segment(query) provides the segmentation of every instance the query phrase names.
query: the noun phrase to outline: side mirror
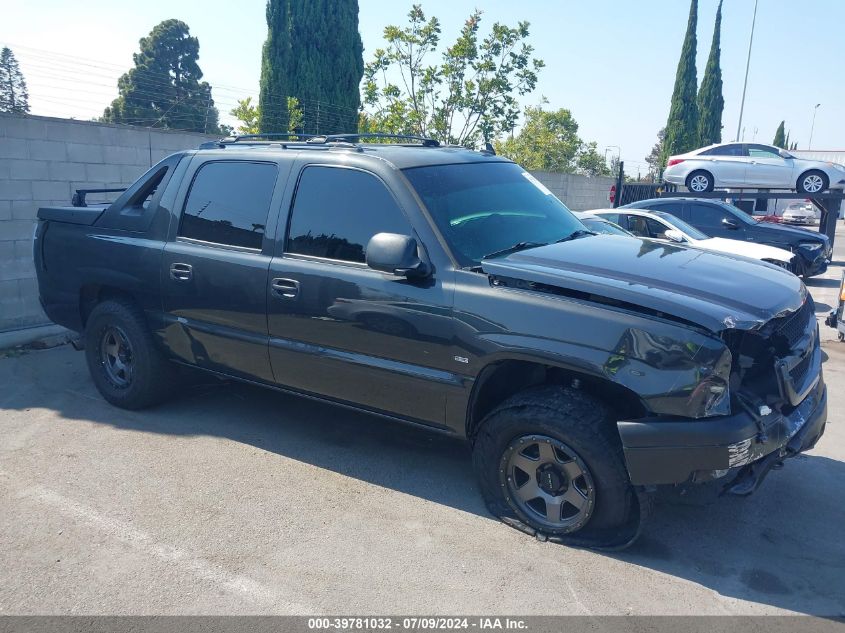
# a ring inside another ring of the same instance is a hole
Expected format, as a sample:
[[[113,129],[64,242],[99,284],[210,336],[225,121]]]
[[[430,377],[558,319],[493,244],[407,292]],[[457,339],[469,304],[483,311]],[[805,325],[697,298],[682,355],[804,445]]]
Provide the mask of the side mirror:
[[[673,242],[678,243],[684,243],[686,240],[683,234],[679,230],[675,229],[667,229],[665,233],[666,238]]]
[[[727,218],[723,218],[721,222],[723,226],[729,229],[734,230],[738,229],[739,225],[733,220],[731,220]]]
[[[366,263],[372,269],[398,276],[411,277],[426,277],[429,273],[428,265],[419,258],[416,240],[410,236],[388,233],[378,233],[371,238],[366,249]]]
[[[792,156],[785,150],[781,149],[777,152],[782,158],[787,159],[792,158]]]

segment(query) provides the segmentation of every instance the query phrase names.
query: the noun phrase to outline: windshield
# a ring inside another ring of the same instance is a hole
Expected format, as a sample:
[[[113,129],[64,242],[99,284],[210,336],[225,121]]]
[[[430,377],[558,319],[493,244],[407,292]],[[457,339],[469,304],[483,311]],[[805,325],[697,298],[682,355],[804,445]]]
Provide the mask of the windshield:
[[[617,235],[631,236],[632,234],[616,224],[607,220],[595,218],[580,218],[582,223],[589,229],[597,233]]]
[[[476,266],[485,255],[508,249],[516,244],[547,244],[569,236],[586,228],[548,189],[518,165],[507,162],[479,162],[411,168],[403,171],[426,206],[461,266]]]
[[[681,231],[694,240],[701,240],[710,239],[710,236],[707,235],[699,230],[676,217],[668,213],[659,211],[652,211],[653,214],[659,217]]]

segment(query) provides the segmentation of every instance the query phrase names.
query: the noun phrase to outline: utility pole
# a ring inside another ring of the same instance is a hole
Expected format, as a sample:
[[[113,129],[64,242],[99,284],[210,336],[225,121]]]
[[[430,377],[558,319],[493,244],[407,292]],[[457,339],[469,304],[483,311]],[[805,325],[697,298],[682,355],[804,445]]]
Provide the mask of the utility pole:
[[[814,126],[817,110],[821,104],[817,103],[814,108],[813,113],[811,128],[809,140],[808,145],[808,150],[811,149],[812,139],[814,130]]]
[[[755,0],[754,10],[751,29],[748,51],[746,69],[741,103],[741,107],[735,142],[740,141],[740,135],[744,110],[744,107],[750,63],[756,17],[758,0]]]

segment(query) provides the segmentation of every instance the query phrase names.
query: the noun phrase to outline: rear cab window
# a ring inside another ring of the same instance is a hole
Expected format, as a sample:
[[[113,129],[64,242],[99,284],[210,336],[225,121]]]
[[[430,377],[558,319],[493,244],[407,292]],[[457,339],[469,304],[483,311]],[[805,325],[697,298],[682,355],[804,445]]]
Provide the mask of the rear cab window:
[[[214,161],[203,164],[196,172],[184,205],[178,236],[207,243],[261,250],[271,201],[278,172],[277,164],[240,161]]]

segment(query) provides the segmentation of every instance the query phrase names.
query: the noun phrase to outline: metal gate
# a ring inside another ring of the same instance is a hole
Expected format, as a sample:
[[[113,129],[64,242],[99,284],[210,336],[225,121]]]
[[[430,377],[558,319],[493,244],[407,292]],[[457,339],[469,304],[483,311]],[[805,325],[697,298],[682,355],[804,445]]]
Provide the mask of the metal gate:
[[[642,200],[659,197],[663,194],[677,191],[677,186],[666,183],[623,183],[621,189],[621,193],[617,198],[617,202],[614,203],[614,207],[621,206]]]

